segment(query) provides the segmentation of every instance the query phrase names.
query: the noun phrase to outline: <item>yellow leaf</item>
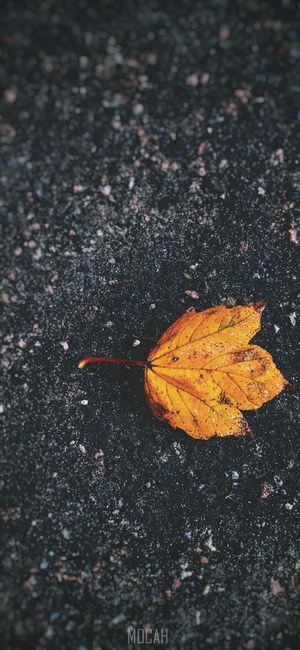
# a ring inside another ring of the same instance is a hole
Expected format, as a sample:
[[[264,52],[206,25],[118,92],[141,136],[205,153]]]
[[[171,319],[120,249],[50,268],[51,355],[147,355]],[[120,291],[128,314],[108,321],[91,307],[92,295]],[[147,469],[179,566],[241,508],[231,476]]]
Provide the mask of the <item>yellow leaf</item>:
[[[150,353],[145,371],[145,391],[150,406],[155,416],[168,421],[174,428],[180,428],[194,438],[209,438],[213,436],[239,435],[252,434],[250,429],[240,410],[250,410],[257,409],[290,385],[284,378],[276,367],[270,354],[257,345],[249,345],[249,342],[260,329],[260,319],[265,302],[258,302],[245,307],[241,306],[230,308],[219,306],[198,313],[192,308],[167,329]]]
[[[191,437],[206,439],[214,436],[243,435],[252,433],[240,410],[255,410],[277,395],[284,389],[291,388],[274,363],[270,354],[262,348],[248,343],[260,329],[261,314],[266,303],[262,301],[248,305],[229,308],[222,305],[197,313],[193,307],[167,329],[150,353],[147,362],[143,361],[100,357],[86,357],[79,362],[78,367],[82,368],[89,362],[105,362],[141,366],[145,368],[144,382],[146,395],[151,409],[157,418],[168,421],[174,428],[181,428]]]

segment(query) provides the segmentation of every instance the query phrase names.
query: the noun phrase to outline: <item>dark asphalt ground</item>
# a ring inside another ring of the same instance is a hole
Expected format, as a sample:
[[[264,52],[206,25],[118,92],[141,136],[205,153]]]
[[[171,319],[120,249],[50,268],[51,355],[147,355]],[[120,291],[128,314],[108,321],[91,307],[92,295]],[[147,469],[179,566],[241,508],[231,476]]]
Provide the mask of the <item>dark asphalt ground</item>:
[[[299,514],[299,444],[297,391],[282,394],[259,410],[245,414],[255,434],[253,439],[215,439],[199,442],[153,418],[143,395],[142,368],[91,366],[80,372],[75,366],[82,355],[99,354],[143,359],[163,331],[191,305],[200,310],[222,303],[233,305],[266,298],[262,332],[254,340],[269,350],[286,378],[296,386],[297,302],[299,295],[299,202],[300,46],[296,2],[154,1],[145,2],[102,0],[97,3],[10,0],[1,4],[1,179],[0,210],[4,228],[1,295],[5,326],[2,353],[4,379],[1,490],[3,529],[1,585],[1,648],[8,650],[126,650],[128,630],[144,627],[168,629],[168,650],[265,650],[292,650],[299,647]],[[199,297],[193,300],[184,292],[195,291]]]

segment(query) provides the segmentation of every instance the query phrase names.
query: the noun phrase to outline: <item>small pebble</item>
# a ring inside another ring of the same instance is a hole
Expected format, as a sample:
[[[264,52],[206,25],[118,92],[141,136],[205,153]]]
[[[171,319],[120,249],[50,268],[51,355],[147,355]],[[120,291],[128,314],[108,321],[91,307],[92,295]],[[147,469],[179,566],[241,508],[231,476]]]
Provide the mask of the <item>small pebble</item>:
[[[219,30],[219,38],[220,40],[224,40],[228,39],[231,33],[230,27],[227,25],[225,24],[221,26]]]
[[[17,98],[17,93],[15,89],[13,88],[9,88],[4,91],[4,98],[7,103],[11,104],[15,102]]]
[[[289,314],[288,317],[293,327],[294,326],[296,325],[296,316],[297,318],[296,312],[293,312]]]
[[[195,72],[187,77],[186,78],[186,83],[188,86],[195,87],[199,84],[199,78],[197,74]]]
[[[274,488],[272,484],[268,482],[264,482],[261,486],[260,494],[260,498],[263,499],[265,499],[269,497],[270,495],[274,490]]]
[[[271,578],[270,584],[271,590],[273,596],[277,596],[282,592],[282,588],[278,580]]]
[[[193,299],[197,299],[199,298],[199,294],[196,291],[192,290],[186,290],[185,293],[187,296]]]
[[[109,185],[103,185],[105,186],[100,186],[100,192],[102,195],[102,196],[106,197],[110,196],[111,192],[111,186]]]
[[[73,193],[75,194],[84,192],[85,188],[80,184],[74,184],[72,188]]]
[[[206,485],[204,484],[199,484],[197,487],[197,491],[201,492],[205,489]]]
[[[293,509],[294,505],[295,504],[287,503],[286,502],[285,507],[286,509],[290,511],[291,510]]]
[[[133,106],[132,111],[135,116],[138,116],[142,114],[144,110],[144,108],[143,104],[139,103],[138,103]]]
[[[291,228],[288,230],[289,236],[290,243],[291,242],[295,244],[299,244],[299,241],[297,235],[297,231],[293,228]]]

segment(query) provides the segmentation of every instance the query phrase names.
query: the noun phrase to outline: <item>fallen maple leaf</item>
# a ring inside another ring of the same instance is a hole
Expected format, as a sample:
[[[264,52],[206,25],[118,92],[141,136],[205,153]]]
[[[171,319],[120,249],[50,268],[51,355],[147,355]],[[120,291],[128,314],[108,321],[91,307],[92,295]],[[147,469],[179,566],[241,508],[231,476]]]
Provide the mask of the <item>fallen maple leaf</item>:
[[[193,307],[167,329],[150,353],[147,362],[122,359],[110,359],[99,357],[82,359],[77,366],[81,368],[89,362],[115,362],[146,367],[144,379],[146,396],[151,409],[157,418],[168,421],[173,427],[182,429],[191,437],[206,439],[214,436],[243,435],[252,433],[240,410],[256,410],[285,389],[291,388],[275,365],[270,354],[262,348],[248,343],[260,329],[261,314],[266,303],[261,301],[245,306],[238,306],[231,308],[222,305],[197,313]]]

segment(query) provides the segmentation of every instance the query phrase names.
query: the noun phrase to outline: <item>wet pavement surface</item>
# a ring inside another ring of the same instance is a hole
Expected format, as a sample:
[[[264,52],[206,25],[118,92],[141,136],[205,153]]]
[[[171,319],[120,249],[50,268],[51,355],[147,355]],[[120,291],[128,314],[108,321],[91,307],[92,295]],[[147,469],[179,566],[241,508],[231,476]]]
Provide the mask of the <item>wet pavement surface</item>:
[[[127,639],[137,629],[167,630],[169,650],[267,650],[290,650],[299,647],[299,465],[299,402],[296,391],[282,394],[256,412],[245,413],[255,437],[197,441],[153,417],[144,398],[142,368],[102,365],[76,369],[80,357],[95,354],[145,359],[154,342],[172,322],[193,305],[198,311],[219,304],[235,305],[263,299],[268,301],[255,342],[268,350],[287,379],[297,388],[297,322],[299,311],[299,119],[299,20],[294,3],[166,2],[25,2],[10,1],[1,6],[1,179],[0,210],[3,227],[1,299],[5,324],[1,363],[5,381],[1,405],[2,433],[1,504],[3,527],[1,554],[1,637],[4,650],[108,650],[143,647]]]

